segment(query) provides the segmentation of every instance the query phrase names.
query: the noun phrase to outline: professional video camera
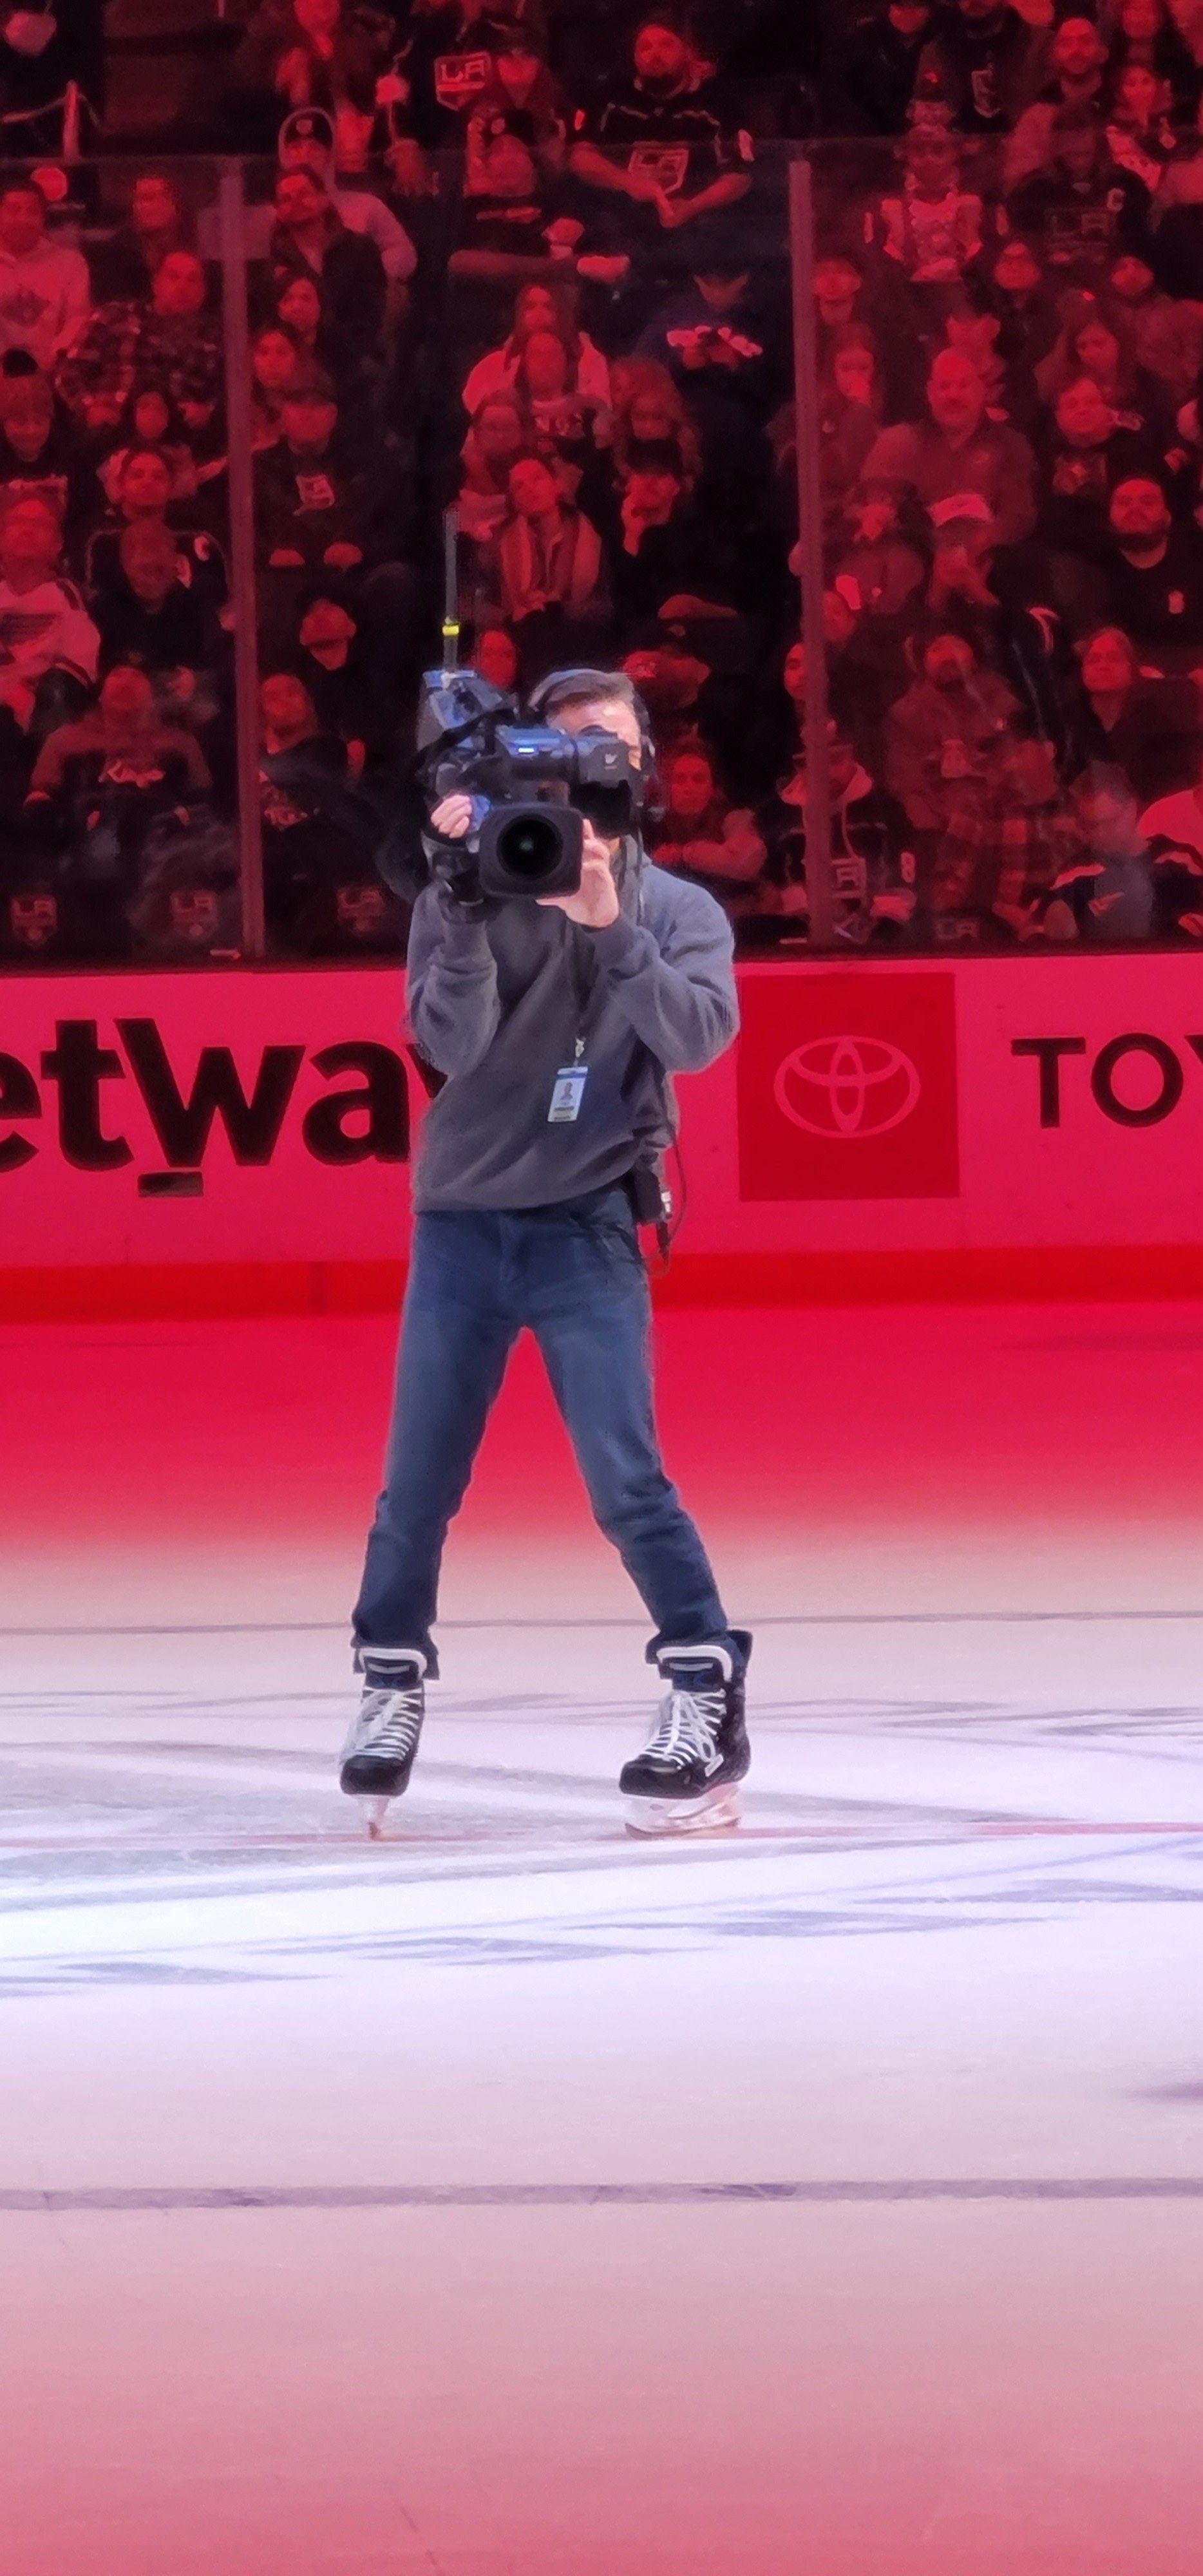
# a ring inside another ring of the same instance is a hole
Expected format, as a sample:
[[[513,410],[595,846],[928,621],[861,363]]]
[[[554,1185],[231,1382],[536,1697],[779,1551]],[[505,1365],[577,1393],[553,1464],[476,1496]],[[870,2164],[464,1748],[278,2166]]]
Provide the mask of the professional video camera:
[[[638,806],[642,774],[626,743],[596,726],[571,735],[538,722],[524,723],[518,703],[469,670],[446,668],[424,674],[415,776],[430,809],[455,792],[482,801],[485,809],[473,833],[473,845],[435,841],[434,871],[460,890],[496,898],[536,898],[575,892],[581,881],[585,820],[612,838],[630,828]]]

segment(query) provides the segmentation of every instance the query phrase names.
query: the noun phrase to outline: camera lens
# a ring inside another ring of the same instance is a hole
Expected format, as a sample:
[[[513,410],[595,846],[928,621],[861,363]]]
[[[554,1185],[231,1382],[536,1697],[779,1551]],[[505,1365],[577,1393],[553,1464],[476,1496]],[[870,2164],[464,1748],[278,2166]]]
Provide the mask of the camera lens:
[[[554,822],[536,815],[524,815],[521,819],[506,826],[498,836],[497,855],[500,862],[513,877],[535,882],[550,875],[558,863],[563,845],[561,835]]]

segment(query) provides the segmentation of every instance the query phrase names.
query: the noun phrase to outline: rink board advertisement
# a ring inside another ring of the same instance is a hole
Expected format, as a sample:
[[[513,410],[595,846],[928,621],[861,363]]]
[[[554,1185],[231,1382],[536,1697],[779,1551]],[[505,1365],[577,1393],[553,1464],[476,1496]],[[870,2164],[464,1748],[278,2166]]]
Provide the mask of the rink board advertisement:
[[[718,1065],[679,1084],[688,1206],[679,1249],[689,1255],[892,1249],[1203,1243],[1203,960],[1169,954],[860,965],[756,965],[740,970],[743,1037]],[[6,1267],[234,1262],[382,1262],[404,1253],[408,1230],[408,1166],[427,1095],[404,1031],[402,978],[376,969],[9,978],[0,983],[0,1258]]]

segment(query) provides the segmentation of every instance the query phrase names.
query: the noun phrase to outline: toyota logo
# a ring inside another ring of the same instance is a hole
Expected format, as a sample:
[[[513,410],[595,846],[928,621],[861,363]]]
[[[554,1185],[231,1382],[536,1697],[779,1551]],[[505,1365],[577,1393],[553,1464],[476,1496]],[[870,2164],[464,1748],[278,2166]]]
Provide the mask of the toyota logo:
[[[844,1139],[877,1137],[902,1124],[916,1106],[922,1085],[915,1063],[891,1042],[876,1036],[844,1035],[812,1038],[782,1060],[773,1082],[777,1105],[789,1122],[815,1136]]]

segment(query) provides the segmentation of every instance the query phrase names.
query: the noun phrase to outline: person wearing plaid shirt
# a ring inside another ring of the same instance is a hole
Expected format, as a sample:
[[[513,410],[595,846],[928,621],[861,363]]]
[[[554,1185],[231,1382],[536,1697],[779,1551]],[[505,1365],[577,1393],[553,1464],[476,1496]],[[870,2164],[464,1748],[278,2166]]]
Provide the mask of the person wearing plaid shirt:
[[[191,250],[170,251],[157,269],[149,302],[116,301],[100,306],[57,372],[56,386],[61,399],[76,416],[87,420],[97,394],[125,399],[136,378],[153,378],[178,408],[189,429],[205,427],[221,395],[223,363],[222,338],[203,312],[206,290],[203,265]]]
[[[1018,738],[1006,749],[989,783],[969,781],[966,795],[952,806],[934,861],[930,893],[938,939],[950,943],[987,937],[1025,939],[1040,935],[1039,908],[1064,862],[1069,838],[1051,744],[1040,738]]]

